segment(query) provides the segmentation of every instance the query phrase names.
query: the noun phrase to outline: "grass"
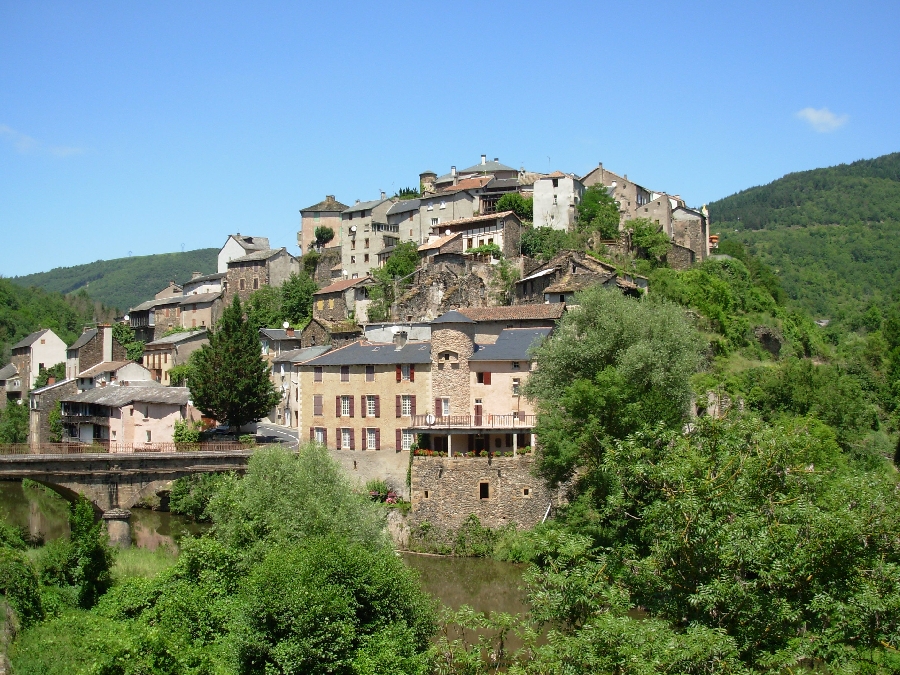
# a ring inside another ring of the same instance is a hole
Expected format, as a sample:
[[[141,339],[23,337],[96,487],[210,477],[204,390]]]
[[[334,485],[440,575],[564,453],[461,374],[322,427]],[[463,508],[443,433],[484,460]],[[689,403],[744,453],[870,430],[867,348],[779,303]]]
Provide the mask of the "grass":
[[[177,557],[177,553],[168,547],[161,546],[153,551],[135,547],[117,550],[116,557],[112,572],[114,580],[118,583],[134,577],[151,578],[175,564]]]

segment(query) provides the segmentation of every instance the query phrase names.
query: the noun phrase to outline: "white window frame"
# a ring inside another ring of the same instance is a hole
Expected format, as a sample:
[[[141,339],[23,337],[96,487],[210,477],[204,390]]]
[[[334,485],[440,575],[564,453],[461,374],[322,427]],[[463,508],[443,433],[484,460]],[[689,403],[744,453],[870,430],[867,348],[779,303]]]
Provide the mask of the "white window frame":
[[[366,395],[366,416],[374,418],[376,414],[376,407],[375,400],[376,400],[374,395]]]
[[[351,396],[347,395],[341,395],[341,417],[350,417],[350,406]]]
[[[447,396],[441,399],[442,407],[442,417],[448,417],[450,414],[450,400]]]
[[[401,395],[401,417],[411,417],[412,400],[412,396],[404,394],[405,395]]]
[[[376,450],[376,428],[366,428],[366,448],[369,450]]]
[[[324,428],[320,427],[314,427],[314,434],[315,442],[321,444],[325,444],[325,432]]]
[[[512,396],[520,396],[520,392],[521,382],[520,378],[513,378],[512,383]]]
[[[350,449],[351,430],[348,428],[341,428],[341,449]]]
[[[404,429],[401,434],[401,449],[404,451],[409,451],[414,441],[414,434],[412,431]]]
[[[410,381],[410,376],[411,372],[410,368],[410,364],[401,364],[401,381]]]

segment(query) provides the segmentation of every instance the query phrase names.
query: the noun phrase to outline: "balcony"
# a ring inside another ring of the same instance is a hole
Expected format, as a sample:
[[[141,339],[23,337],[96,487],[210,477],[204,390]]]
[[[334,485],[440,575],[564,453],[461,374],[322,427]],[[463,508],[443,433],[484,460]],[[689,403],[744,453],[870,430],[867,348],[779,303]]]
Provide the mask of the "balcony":
[[[495,414],[438,416],[430,415],[416,415],[412,417],[410,428],[427,432],[455,431],[464,432],[477,432],[487,430],[505,431],[509,432],[530,430],[536,425],[536,415],[512,414],[499,415]]]
[[[93,415],[82,415],[62,414],[61,419],[62,423],[71,425],[80,424],[90,424],[107,427],[110,426],[109,417]]]

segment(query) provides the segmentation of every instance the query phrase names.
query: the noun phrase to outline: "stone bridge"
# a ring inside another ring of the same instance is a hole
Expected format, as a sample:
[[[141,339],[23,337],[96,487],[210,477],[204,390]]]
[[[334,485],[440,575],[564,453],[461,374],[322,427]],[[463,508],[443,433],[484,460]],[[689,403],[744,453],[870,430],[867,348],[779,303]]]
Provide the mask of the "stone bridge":
[[[130,508],[151,496],[170,489],[173,480],[196,473],[243,471],[253,450],[245,450],[150,453],[109,453],[58,455],[40,454],[0,455],[0,478],[31,479],[50,488],[71,500],[80,494],[90,500],[107,524],[111,543],[120,546],[131,546]]]

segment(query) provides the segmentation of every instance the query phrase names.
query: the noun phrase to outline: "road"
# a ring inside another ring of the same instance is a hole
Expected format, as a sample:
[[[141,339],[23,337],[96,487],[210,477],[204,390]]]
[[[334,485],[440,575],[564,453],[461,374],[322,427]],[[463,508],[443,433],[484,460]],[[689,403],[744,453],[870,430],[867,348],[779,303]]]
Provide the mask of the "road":
[[[300,444],[296,430],[291,429],[277,425],[261,423],[258,426],[257,435],[262,436],[272,436],[283,440],[284,444],[290,447],[296,447]]]

